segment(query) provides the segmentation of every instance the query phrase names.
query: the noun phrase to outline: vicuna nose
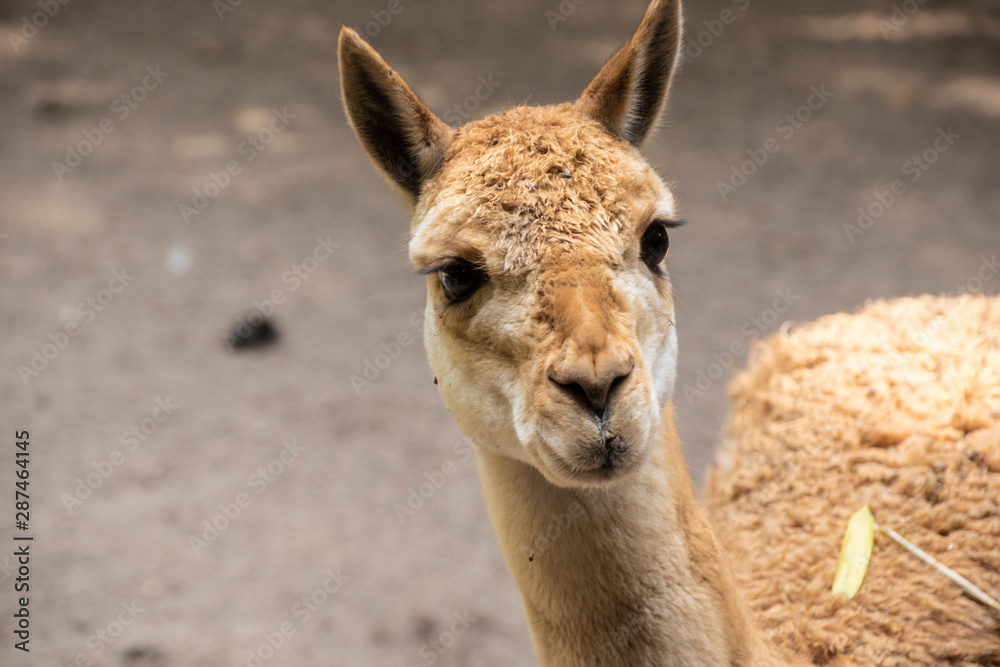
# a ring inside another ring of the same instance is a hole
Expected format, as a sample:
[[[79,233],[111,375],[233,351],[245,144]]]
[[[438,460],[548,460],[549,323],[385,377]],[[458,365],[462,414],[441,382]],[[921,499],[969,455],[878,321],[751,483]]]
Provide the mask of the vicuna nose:
[[[615,390],[620,386],[631,373],[635,365],[634,356],[613,345],[608,345],[583,351],[577,350],[571,339],[563,348],[548,369],[548,378],[584,408],[590,408],[600,419],[604,416],[607,404]]]

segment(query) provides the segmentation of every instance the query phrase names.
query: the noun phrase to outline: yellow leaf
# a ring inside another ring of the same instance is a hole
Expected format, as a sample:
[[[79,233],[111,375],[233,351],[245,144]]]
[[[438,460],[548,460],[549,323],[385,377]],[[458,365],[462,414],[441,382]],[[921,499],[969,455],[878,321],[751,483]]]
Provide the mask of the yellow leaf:
[[[832,592],[850,599],[856,595],[862,584],[870,561],[874,539],[875,521],[867,503],[851,517],[846,530],[836,571]]]

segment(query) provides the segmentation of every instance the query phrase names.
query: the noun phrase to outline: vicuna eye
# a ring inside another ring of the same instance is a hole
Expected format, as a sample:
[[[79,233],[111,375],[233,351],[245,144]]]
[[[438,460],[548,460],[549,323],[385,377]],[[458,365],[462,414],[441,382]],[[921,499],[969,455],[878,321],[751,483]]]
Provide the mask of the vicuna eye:
[[[652,270],[661,263],[667,254],[669,247],[669,239],[667,229],[665,224],[659,221],[653,221],[645,231],[641,240],[641,249],[640,256],[644,263]]]
[[[438,269],[437,273],[446,296],[451,303],[457,303],[466,299],[487,282],[488,278],[482,269],[467,261],[458,259],[451,262]]]

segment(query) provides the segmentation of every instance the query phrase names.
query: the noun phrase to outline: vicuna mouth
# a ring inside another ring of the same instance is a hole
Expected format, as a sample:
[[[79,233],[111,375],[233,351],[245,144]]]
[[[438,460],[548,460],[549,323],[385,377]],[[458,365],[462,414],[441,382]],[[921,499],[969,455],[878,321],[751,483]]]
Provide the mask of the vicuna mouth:
[[[613,436],[573,453],[568,456],[559,455],[547,443],[542,447],[543,453],[542,457],[548,465],[546,467],[557,477],[570,485],[599,485],[612,482],[626,477],[633,472],[642,464],[646,457],[639,455],[635,448],[630,446],[619,436]]]
[[[612,470],[628,457],[629,449],[628,445],[618,435],[602,433],[599,443],[592,447],[583,455],[575,457],[577,460],[573,462],[583,471],[597,471]]]

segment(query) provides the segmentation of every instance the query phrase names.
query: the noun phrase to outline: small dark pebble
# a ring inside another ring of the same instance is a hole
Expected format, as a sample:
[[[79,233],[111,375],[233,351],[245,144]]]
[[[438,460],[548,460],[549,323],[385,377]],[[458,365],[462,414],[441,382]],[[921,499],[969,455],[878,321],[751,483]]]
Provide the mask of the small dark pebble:
[[[413,620],[413,625],[414,635],[419,639],[426,640],[437,634],[437,624],[434,618],[426,614],[418,614]]]
[[[438,385],[438,380],[435,375],[435,377],[433,379],[433,383],[434,385]]]
[[[123,664],[133,667],[159,667],[165,663],[164,654],[158,649],[151,646],[146,647],[138,646],[127,649],[123,654]]]
[[[62,121],[72,114],[74,108],[56,99],[42,99],[34,107],[33,112],[36,117],[42,120],[51,122]]]
[[[262,348],[274,345],[280,338],[276,327],[270,319],[260,317],[259,313],[255,312],[248,316],[241,317],[231,328],[226,337],[226,343],[233,351],[242,351]]]

